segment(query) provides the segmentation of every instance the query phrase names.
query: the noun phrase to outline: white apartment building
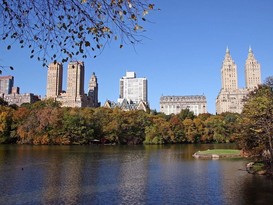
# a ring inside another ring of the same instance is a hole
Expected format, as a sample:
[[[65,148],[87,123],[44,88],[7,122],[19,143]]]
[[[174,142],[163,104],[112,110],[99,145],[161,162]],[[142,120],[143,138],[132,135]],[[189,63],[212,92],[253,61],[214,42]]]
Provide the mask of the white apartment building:
[[[205,96],[203,95],[190,95],[188,96],[161,96],[160,101],[160,112],[161,112],[167,115],[173,114],[177,114],[181,112],[181,110],[183,110],[187,109],[191,111],[197,116],[203,113],[207,113],[207,101]]]
[[[134,103],[138,103],[142,101],[146,103],[147,105],[148,101],[147,83],[147,79],[145,78],[137,78],[135,72],[126,72],[126,75],[120,79],[120,91],[119,102],[126,98],[127,101],[131,101]]]

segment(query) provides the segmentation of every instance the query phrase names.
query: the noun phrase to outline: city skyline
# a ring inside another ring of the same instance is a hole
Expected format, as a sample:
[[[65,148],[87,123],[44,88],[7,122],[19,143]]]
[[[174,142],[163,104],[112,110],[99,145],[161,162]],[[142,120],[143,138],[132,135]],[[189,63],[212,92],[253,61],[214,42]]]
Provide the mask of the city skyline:
[[[269,0],[258,2],[253,0],[241,1],[232,0],[228,2],[206,1],[197,0],[189,2],[180,1],[170,2],[159,0],[155,5],[162,11],[151,12],[147,17],[152,23],[145,23],[144,27],[147,31],[142,43],[135,46],[126,45],[119,50],[119,42],[112,41],[96,59],[89,58],[85,59],[86,73],[87,78],[84,83],[84,90],[88,89],[88,79],[94,71],[100,82],[99,101],[116,100],[119,95],[119,79],[127,71],[134,71],[140,76],[146,77],[149,81],[148,96],[150,107],[159,111],[159,100],[162,95],[206,95],[209,113],[215,113],[215,100],[221,87],[221,66],[227,45],[237,66],[238,78],[238,88],[245,87],[244,74],[244,66],[249,46],[251,46],[261,66],[263,82],[267,76],[273,75],[273,62],[272,58],[273,48],[273,29],[271,25],[273,21],[273,2]],[[6,50],[7,43],[3,42],[0,46],[0,65],[12,65],[15,71],[3,70],[3,76],[10,75],[16,77],[16,83],[21,89],[22,93],[31,92],[42,96],[46,96],[46,78],[47,68],[43,68],[40,61],[28,58],[30,50],[17,48],[17,44],[12,44],[12,50]],[[67,85],[65,73],[63,85]]]

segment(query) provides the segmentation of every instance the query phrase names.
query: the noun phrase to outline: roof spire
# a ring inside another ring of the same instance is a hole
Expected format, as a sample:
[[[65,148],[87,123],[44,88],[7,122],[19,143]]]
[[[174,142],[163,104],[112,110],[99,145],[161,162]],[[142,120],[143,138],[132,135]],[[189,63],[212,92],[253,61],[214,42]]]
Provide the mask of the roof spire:
[[[230,53],[228,46],[227,45],[226,52],[226,53]]]
[[[249,53],[252,53],[252,49],[250,45],[249,48]]]

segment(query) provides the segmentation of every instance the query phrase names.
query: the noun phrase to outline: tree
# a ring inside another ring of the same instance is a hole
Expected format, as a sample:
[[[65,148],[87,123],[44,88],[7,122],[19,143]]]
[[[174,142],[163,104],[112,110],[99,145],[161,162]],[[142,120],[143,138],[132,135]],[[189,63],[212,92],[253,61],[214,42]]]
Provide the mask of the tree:
[[[124,43],[135,43],[140,41],[143,30],[142,23],[146,21],[146,16],[150,10],[154,10],[154,5],[147,0],[46,0],[42,2],[39,0],[2,0],[0,3],[0,19],[1,23],[0,36],[2,40],[11,40],[11,44],[7,45],[7,49],[11,49],[13,42],[18,42],[22,47],[28,47],[30,50],[30,58],[37,56],[37,59],[43,61],[44,66],[48,63],[48,56],[52,62],[61,59],[63,63],[75,56],[80,56],[84,58],[95,52],[101,52],[106,44],[114,39],[120,41],[120,48],[122,48]]]
[[[9,141],[10,141],[10,134],[12,122],[12,113],[13,109],[9,107],[0,105],[0,145],[1,143],[5,143]]]
[[[15,69],[11,66],[0,65],[0,76],[2,74],[2,70],[8,68],[11,70],[13,70]]]
[[[8,104],[4,99],[0,97],[0,107],[1,105],[4,106],[8,106]]]
[[[179,115],[179,117],[181,120],[182,121],[186,119],[190,119],[193,120],[195,116],[193,112],[188,109],[182,109],[178,115]]]
[[[241,132],[240,145],[243,150],[247,152],[250,156],[254,156],[261,160],[265,160],[268,164],[272,172],[273,168],[272,164],[273,156],[272,136],[273,134],[273,92],[271,87],[267,85],[261,85],[247,96],[247,99],[242,112],[242,116],[240,134]]]
[[[266,78],[264,84],[272,88],[273,86],[273,76],[270,76]]]

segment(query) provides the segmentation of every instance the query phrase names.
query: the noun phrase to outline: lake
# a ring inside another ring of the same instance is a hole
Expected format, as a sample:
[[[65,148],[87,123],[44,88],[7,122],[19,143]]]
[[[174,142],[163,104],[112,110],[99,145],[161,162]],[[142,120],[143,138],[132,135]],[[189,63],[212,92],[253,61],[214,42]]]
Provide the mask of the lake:
[[[199,150],[218,148],[233,148],[235,145],[176,145],[154,146],[41,146],[15,145],[0,145],[0,204],[66,204],[70,205],[83,204],[182,204],[230,204],[234,205],[249,204],[273,204],[273,181],[263,176],[256,176],[249,174],[245,171],[246,160],[238,159],[202,160],[193,158],[192,154]]]

